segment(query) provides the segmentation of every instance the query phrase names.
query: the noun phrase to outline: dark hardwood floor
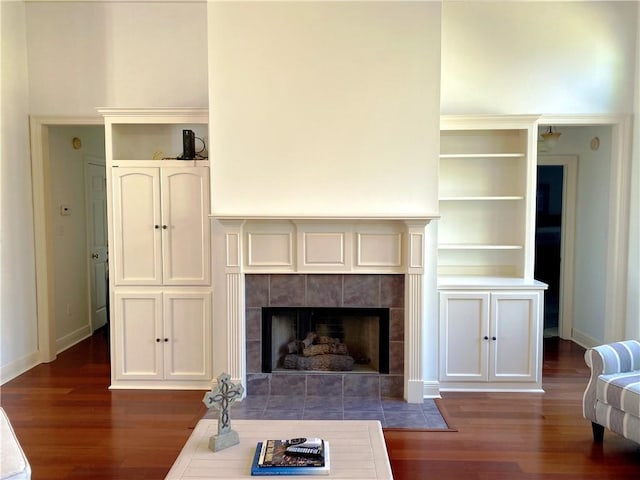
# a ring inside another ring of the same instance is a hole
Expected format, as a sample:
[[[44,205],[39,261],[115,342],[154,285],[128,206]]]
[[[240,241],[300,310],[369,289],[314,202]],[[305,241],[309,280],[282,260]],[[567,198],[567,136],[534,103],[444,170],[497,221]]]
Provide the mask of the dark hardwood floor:
[[[603,444],[593,444],[590,423],[582,417],[582,395],[590,373],[583,360],[584,349],[571,342],[555,339],[545,339],[543,384],[544,394],[484,393],[443,393],[443,403],[457,433],[406,433],[386,432],[385,436],[395,479],[515,480],[548,479],[576,480],[581,479],[636,479],[640,477],[640,446],[610,432],[606,432]]]
[[[466,393],[443,393],[443,403],[449,420],[458,432],[384,431],[395,480],[448,479],[480,480],[561,479],[636,479],[640,477],[640,446],[607,431],[603,444],[593,444],[590,424],[581,416],[581,397],[589,374],[583,360],[583,349],[568,341],[550,339],[545,341],[544,394]],[[38,366],[1,387],[1,402],[31,463],[34,479],[163,479],[198,420],[205,412],[202,391],[146,391],[108,390],[109,378],[108,346],[103,331],[62,353],[55,362]]]

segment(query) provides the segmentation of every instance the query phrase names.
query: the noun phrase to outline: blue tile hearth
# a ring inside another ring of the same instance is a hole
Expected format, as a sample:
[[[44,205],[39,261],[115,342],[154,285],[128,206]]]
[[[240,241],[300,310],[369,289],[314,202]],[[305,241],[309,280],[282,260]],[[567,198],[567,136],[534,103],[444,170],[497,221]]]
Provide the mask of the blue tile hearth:
[[[410,404],[399,398],[384,398],[349,396],[291,395],[248,395],[243,401],[234,403],[231,409],[231,419],[312,420],[379,420],[383,428],[434,429],[450,429],[433,399],[425,399],[422,404]],[[217,418],[217,410],[210,409],[204,418]]]

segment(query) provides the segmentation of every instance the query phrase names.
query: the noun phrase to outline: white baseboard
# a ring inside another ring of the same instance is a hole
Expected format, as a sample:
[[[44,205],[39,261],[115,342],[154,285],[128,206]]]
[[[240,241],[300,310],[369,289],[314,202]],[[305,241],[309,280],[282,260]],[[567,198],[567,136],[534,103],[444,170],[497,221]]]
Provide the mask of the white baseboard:
[[[180,381],[152,380],[116,380],[118,381],[113,381],[109,387],[110,390],[203,390],[201,391],[211,390],[211,381],[196,380],[192,381],[178,380]]]
[[[572,334],[572,340],[579,345],[587,349],[605,343],[585,334],[574,328],[573,327]]]
[[[437,381],[423,381],[423,398],[441,398],[440,391],[440,383]]]
[[[73,346],[78,343],[92,335],[90,325],[87,325],[67,335],[56,340],[56,349],[58,354]]]
[[[41,363],[38,352],[34,352],[28,355],[27,355],[0,368],[0,385],[1,385],[13,379]]]

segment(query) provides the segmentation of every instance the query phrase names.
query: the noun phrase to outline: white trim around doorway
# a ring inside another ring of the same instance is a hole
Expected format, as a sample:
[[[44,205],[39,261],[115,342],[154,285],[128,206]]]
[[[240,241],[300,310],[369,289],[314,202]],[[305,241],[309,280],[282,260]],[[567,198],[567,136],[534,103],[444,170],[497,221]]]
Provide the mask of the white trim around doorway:
[[[30,116],[30,123],[31,165],[32,169],[32,193],[34,217],[34,241],[36,276],[36,297],[38,340],[38,361],[41,363],[55,360],[57,353],[55,315],[55,286],[53,280],[54,276],[52,219],[48,206],[50,197],[50,169],[48,145],[49,127],[70,125],[87,126],[104,124],[102,117],[84,117]]]
[[[608,241],[606,283],[606,296],[604,338],[597,341],[607,342],[620,340],[624,338],[627,320],[626,309],[627,290],[630,190],[632,131],[632,120],[630,115],[541,115],[537,125],[551,125],[582,126],[605,125],[612,127],[612,136],[610,192],[616,192],[611,197],[609,208],[609,220],[607,225]],[[594,345],[583,345],[588,347]]]

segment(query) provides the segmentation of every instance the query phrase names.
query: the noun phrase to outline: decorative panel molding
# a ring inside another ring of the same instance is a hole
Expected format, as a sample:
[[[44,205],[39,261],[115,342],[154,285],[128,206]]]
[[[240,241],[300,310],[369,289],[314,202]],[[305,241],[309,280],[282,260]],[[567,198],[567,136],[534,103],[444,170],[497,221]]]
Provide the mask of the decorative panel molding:
[[[424,273],[425,265],[425,244],[426,238],[425,229],[428,222],[405,221],[407,233],[407,242],[406,249],[408,257],[407,262],[407,272],[415,274]]]
[[[226,233],[226,267],[240,267],[240,233]]]
[[[224,226],[225,244],[225,273],[240,273],[242,266],[242,231],[244,220],[221,220],[220,223]]]
[[[411,233],[409,236],[409,267],[414,268],[424,268],[424,233]]]
[[[356,248],[357,252],[357,266],[374,267],[402,267],[402,233],[365,233],[359,232],[357,235],[357,244]]]
[[[367,222],[349,221],[278,220],[274,221],[248,221],[244,226],[245,254],[244,270],[248,273],[287,272],[335,273],[339,272],[368,273],[403,273],[409,265],[406,260],[410,257],[415,267],[422,268],[424,259],[424,226],[427,222],[421,221],[419,226],[410,225],[409,229],[404,222],[394,221]],[[406,245],[408,232],[416,233],[409,245]]]
[[[289,232],[277,233],[265,233],[249,232],[247,235],[247,267],[253,267],[276,266],[289,267],[293,267],[293,234]]]
[[[346,232],[325,233],[317,232],[303,232],[298,236],[302,239],[300,251],[301,255],[299,264],[301,268],[328,267],[337,267],[342,270],[349,266],[347,264],[346,248],[348,236]]]

